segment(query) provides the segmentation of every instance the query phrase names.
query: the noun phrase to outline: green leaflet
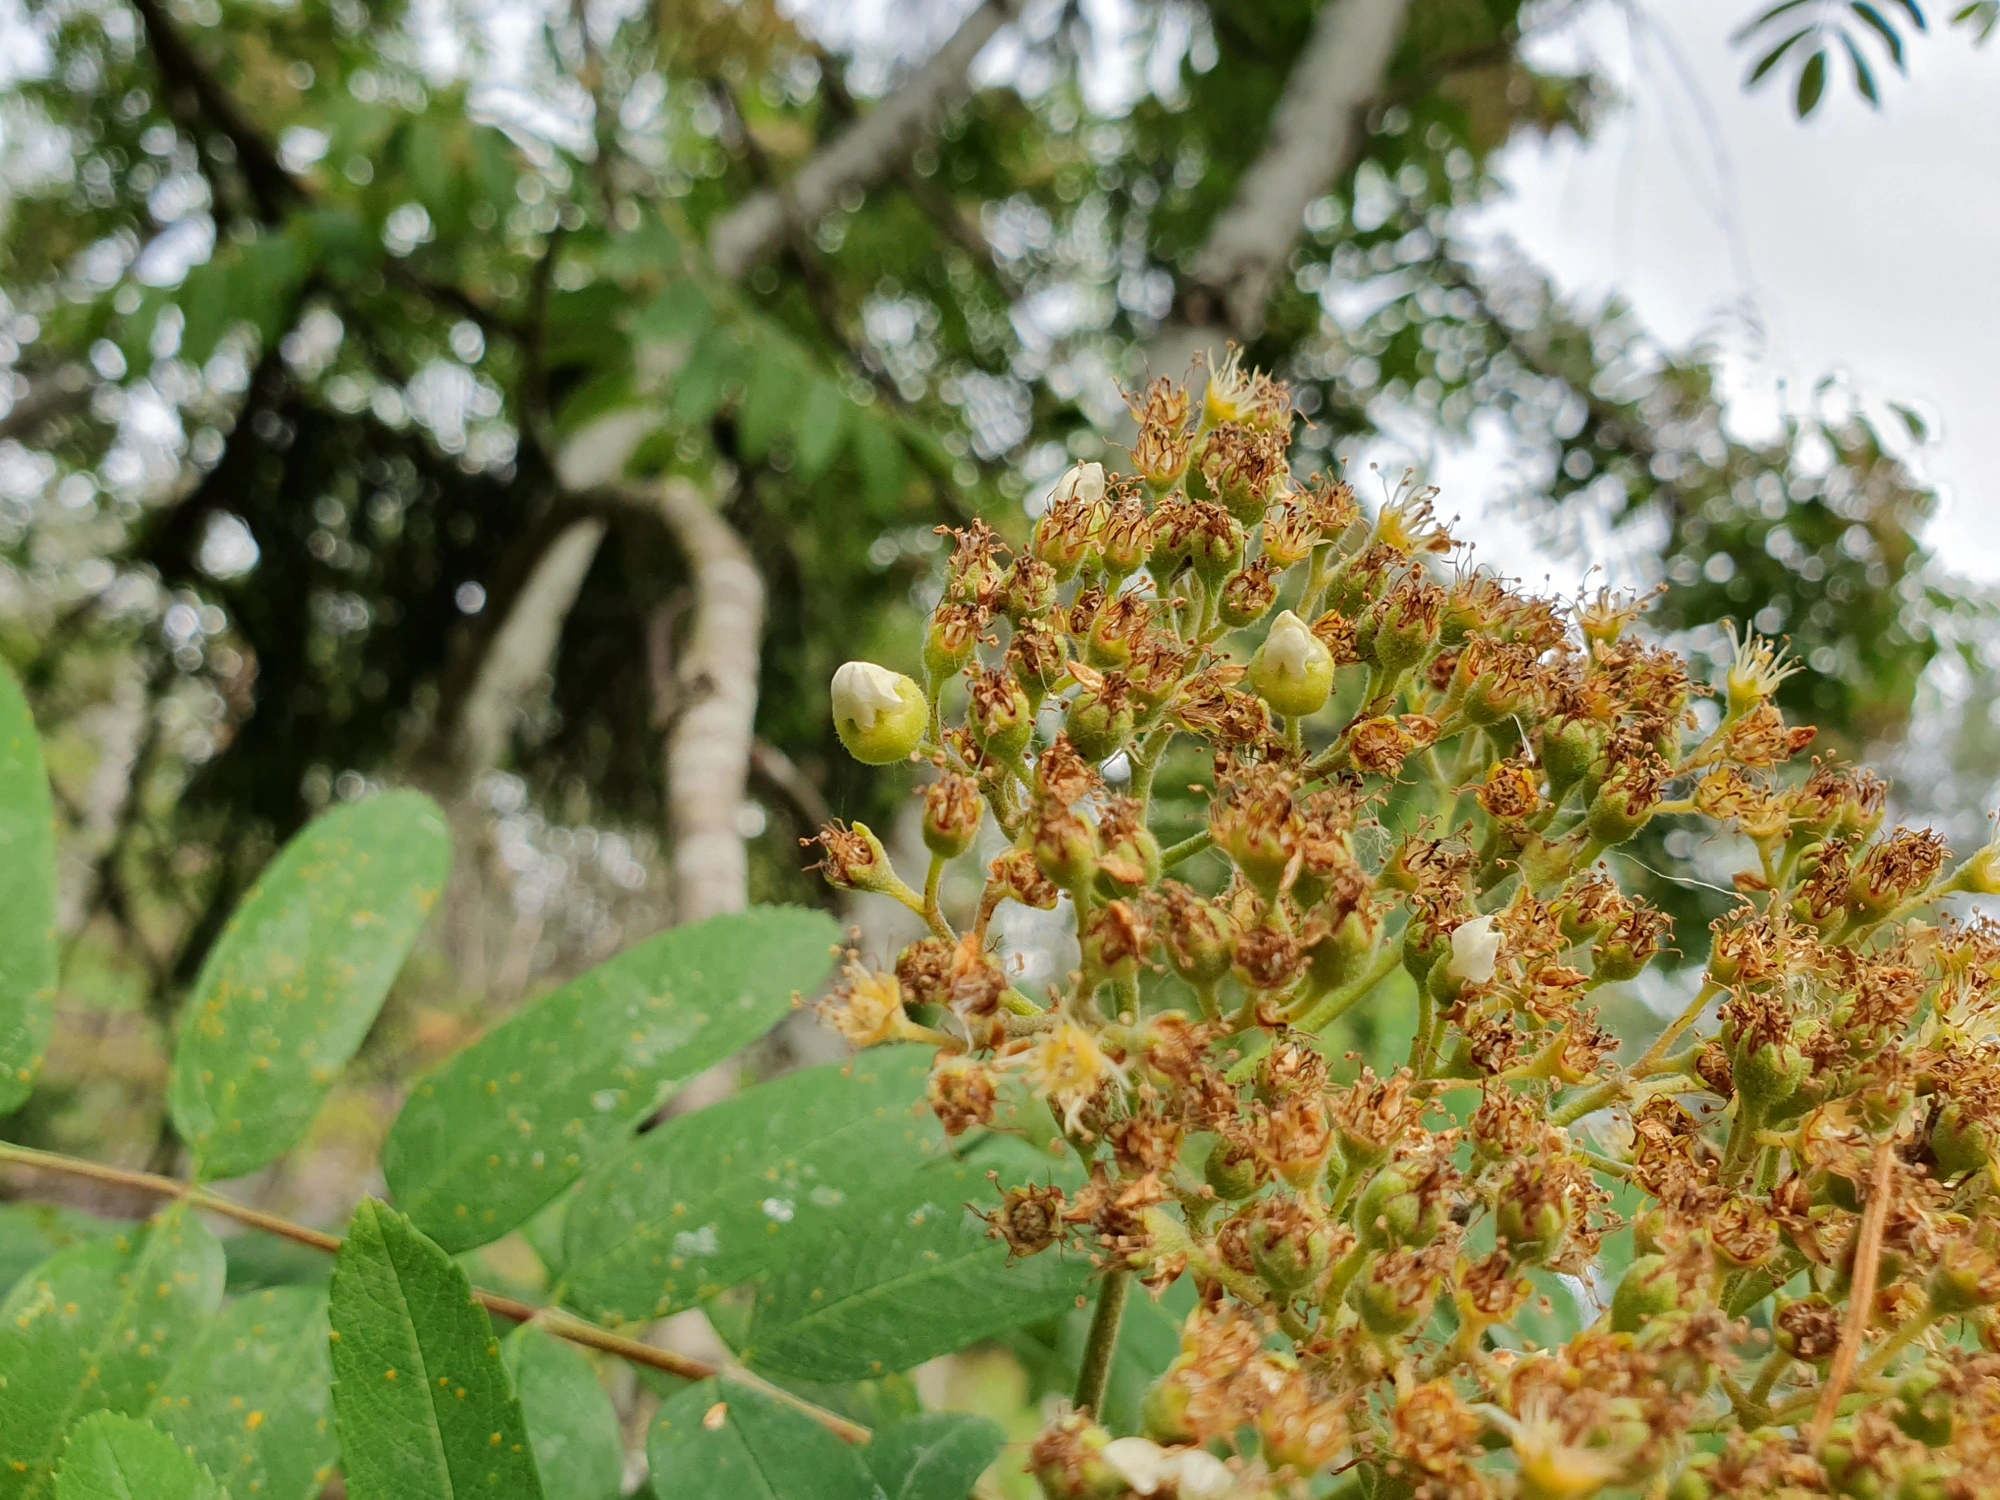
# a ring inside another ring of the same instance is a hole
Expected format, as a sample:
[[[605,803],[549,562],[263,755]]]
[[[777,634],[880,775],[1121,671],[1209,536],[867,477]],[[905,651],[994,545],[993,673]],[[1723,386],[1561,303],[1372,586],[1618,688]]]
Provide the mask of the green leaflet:
[[[862,1454],[888,1500],[967,1500],[975,1483],[1000,1454],[1006,1439],[1000,1426],[982,1417],[952,1413],[926,1413],[878,1430]]]
[[[747,1386],[710,1380],[689,1387],[661,1406],[648,1439],[648,1456],[654,1495],[673,1500],[883,1500],[882,1492],[856,1451],[803,1413]]]
[[[938,1151],[941,1135],[932,1116],[919,1110],[933,1049],[905,1046],[870,1050],[847,1062],[831,1063],[781,1077],[651,1131],[585,1181],[565,1218],[565,1296],[594,1317],[639,1322],[677,1311],[797,1254],[817,1261],[844,1204],[876,1198]]]
[[[967,1204],[990,1205],[999,1201],[986,1171],[996,1167],[1004,1184],[1051,1180],[1060,1170],[1055,1162],[1019,1141],[995,1140],[969,1160],[940,1163],[857,1199],[822,1226],[813,1255],[794,1255],[761,1284],[741,1352],[754,1369],[820,1382],[861,1379],[901,1370],[1017,1326],[1062,1312],[1084,1288],[1091,1268],[1082,1257],[1050,1251],[1009,1264],[1005,1250]]]
[[[4,1421],[0,1421],[0,1500],[43,1500],[53,1491],[52,1470],[72,1423],[93,1411],[142,1412],[176,1356],[220,1303],[224,1273],[223,1251],[213,1235],[183,1205],[174,1205],[141,1229],[63,1250],[24,1277],[0,1306],[0,1392],[4,1392]]]
[[[127,1226],[70,1209],[47,1205],[20,1203],[0,1203],[0,1296],[4,1296],[26,1273],[62,1249],[109,1235]]]
[[[662,933],[542,998],[454,1058],[417,1087],[393,1128],[384,1153],[384,1172],[398,1202],[418,1226],[454,1253],[489,1242],[521,1223],[620,1143],[676,1082],[687,1079],[760,1036],[788,1012],[793,991],[814,987],[829,967],[839,928],[825,913],[773,906]]]
[[[341,807],[316,820],[287,844],[241,903],[206,959],[183,1013],[169,1094],[173,1122],[194,1150],[202,1180],[243,1175],[267,1163],[301,1139],[338,1074],[365,1036],[448,876],[451,840],[442,815],[428,797],[402,790]]]
[[[579,1349],[532,1326],[522,1326],[504,1340],[503,1357],[520,1399],[536,1463],[546,1491],[559,1500],[620,1500],[624,1470],[623,1443],[616,1411],[586,1356]]]
[[[56,937],[56,850],[51,793],[32,716],[14,677],[0,668],[0,1114],[16,1109],[29,1097],[50,1037],[59,964]]]
[[[503,1366],[498,1340],[463,1271],[401,1215],[370,1198],[358,1208],[336,1262],[331,1291],[333,1398],[349,1495],[355,1500],[463,1500],[474,1495],[506,1500],[540,1500],[542,1493],[523,1415]]]
[[[324,1489],[339,1456],[332,1425],[326,1292],[316,1289],[289,1287],[258,1292],[240,1299],[211,1321],[174,1363],[148,1416],[237,1494],[257,1500],[312,1500]]]
[[[54,1491],[55,1500],[226,1500],[226,1492],[168,1436],[140,1420],[110,1412],[98,1412],[76,1425],[69,1438]]]

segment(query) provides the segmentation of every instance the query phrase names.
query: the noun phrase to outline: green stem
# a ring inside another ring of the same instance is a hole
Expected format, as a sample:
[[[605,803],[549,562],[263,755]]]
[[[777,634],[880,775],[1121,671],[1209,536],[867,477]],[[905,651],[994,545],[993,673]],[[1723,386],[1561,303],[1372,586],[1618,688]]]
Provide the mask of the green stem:
[[[939,902],[939,894],[946,861],[942,855],[933,853],[927,873],[923,896],[923,916],[934,935],[948,942],[956,942],[956,935],[942,914]]]
[[[1200,832],[1163,850],[1161,858],[1162,869],[1170,869],[1212,847],[1213,838],[1209,831],[1205,829]]]
[[[1121,1268],[1109,1271],[1104,1278],[1086,1342],[1074,1398],[1076,1406],[1097,1415],[1103,1402],[1129,1288],[1130,1272]]]
[[[1384,945],[1367,971],[1346,988],[1335,991],[1320,1001],[1299,1023],[1299,1029],[1314,1034],[1321,1032],[1366,996],[1401,963],[1401,944]]]
[[[1661,1034],[1631,1069],[1633,1078],[1642,1078],[1664,1070],[1662,1063],[1673,1044],[1699,1017],[1708,1004],[1726,988],[1712,981],[1705,981],[1692,1001]]]

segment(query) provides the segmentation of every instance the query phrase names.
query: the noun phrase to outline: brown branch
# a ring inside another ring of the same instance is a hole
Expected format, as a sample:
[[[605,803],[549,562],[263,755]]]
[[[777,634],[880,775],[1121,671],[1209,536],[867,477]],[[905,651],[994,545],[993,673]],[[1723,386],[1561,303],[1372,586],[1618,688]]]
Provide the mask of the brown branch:
[[[790,1394],[739,1368],[717,1366],[610,1332],[556,1307],[542,1307],[475,1287],[473,1296],[487,1311],[520,1323],[535,1323],[559,1338],[691,1381],[720,1377],[749,1385],[790,1404],[850,1443],[865,1443],[873,1436],[869,1429]],[[249,1227],[328,1254],[340,1252],[342,1238],[224,1198],[189,1182],[152,1173],[120,1168],[0,1141],[0,1162],[129,1188],[178,1201]]]
[[[1808,1450],[1818,1450],[1837,1414],[1840,1401],[1852,1373],[1872,1314],[1891,1190],[1892,1142],[1886,1139],[1877,1145],[1868,1198],[1862,1217],[1851,1282],[1847,1321],[1817,1404],[1808,1435]]]
[[[779,748],[759,738],[753,743],[750,764],[753,775],[789,803],[805,832],[812,833],[832,821],[833,813],[819,789],[798,765]]]

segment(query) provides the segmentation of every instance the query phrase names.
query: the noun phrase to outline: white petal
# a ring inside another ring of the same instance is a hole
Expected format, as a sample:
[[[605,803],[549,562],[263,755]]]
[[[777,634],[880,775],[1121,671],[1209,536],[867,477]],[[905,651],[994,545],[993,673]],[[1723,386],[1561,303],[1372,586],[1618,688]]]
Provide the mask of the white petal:
[[[1154,1442],[1140,1437],[1126,1437],[1113,1440],[1102,1451],[1102,1459],[1132,1490],[1143,1496],[1153,1495],[1178,1472],[1178,1460]]]
[[[1293,678],[1305,677],[1316,655],[1325,650],[1302,620],[1293,611],[1285,610],[1274,621],[1264,646],[1265,661],[1283,676]]]
[[[870,662],[849,661],[836,670],[831,685],[832,708],[836,720],[848,720],[864,731],[872,730],[880,713],[895,709],[902,703],[897,688],[901,675]]]
[[[1222,1500],[1234,1486],[1234,1476],[1223,1462],[1203,1449],[1190,1448],[1178,1454],[1178,1500]]]
[[[1467,983],[1483,983],[1491,979],[1496,968],[1501,936],[1493,930],[1495,919],[1492,915],[1482,915],[1465,922],[1453,931],[1451,955],[1446,970],[1448,977]]]

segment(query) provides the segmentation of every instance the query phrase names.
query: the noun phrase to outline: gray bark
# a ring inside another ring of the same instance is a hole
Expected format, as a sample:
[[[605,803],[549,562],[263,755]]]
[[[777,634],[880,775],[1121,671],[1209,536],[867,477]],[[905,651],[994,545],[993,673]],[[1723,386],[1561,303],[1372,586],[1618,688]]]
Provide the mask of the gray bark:
[[[778,251],[796,229],[808,228],[837,205],[848,188],[871,186],[902,167],[935,126],[938,115],[970,90],[966,72],[977,54],[1016,11],[1021,0],[984,0],[940,49],[889,96],[804,165],[782,188],[756,193],[710,226],[708,256],[720,274],[735,280]]]

